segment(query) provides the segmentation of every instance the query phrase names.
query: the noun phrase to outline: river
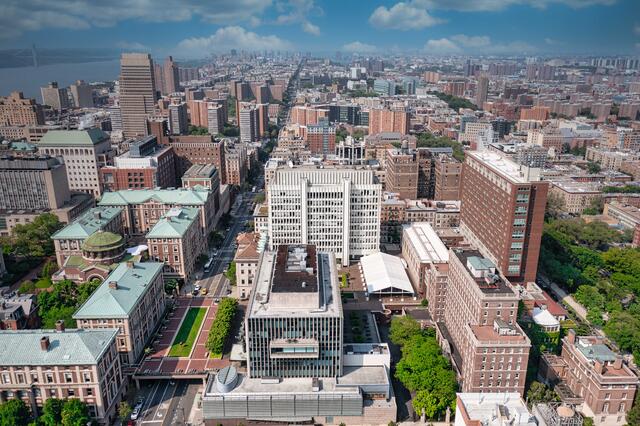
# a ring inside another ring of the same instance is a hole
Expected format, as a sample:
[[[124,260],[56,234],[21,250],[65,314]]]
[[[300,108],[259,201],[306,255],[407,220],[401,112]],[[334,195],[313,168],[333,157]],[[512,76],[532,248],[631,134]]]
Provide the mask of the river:
[[[0,96],[5,96],[14,90],[22,91],[26,97],[34,98],[40,102],[41,100],[40,87],[45,86],[51,81],[57,81],[60,87],[66,87],[77,80],[81,79],[87,82],[108,81],[117,80],[119,72],[119,60],[110,60],[110,61],[64,64],[56,64],[37,67],[0,68]]]

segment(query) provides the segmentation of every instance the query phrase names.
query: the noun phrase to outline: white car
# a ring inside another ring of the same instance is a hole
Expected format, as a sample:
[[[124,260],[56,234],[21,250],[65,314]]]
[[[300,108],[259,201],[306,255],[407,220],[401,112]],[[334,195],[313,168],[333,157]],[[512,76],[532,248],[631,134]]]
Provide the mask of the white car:
[[[201,286],[200,285],[196,285],[194,288],[195,291],[199,291],[201,290]]]
[[[140,409],[136,406],[133,410],[130,417],[131,417],[131,420],[137,420],[139,416],[140,413]]]

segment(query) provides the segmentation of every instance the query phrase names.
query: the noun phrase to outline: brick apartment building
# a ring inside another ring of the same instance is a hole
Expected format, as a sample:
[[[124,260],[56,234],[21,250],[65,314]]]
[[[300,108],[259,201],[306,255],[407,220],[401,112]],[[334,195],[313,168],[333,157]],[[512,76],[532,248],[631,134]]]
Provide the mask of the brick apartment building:
[[[544,354],[541,360],[539,375],[547,382],[554,385],[561,398],[570,402],[582,404],[582,413],[593,418],[595,425],[621,425],[626,423],[626,414],[632,406],[638,386],[638,377],[624,362],[621,355],[615,353],[606,345],[601,337],[593,336],[576,336],[574,330],[569,330],[568,335],[563,338],[561,355]]]
[[[129,189],[146,189],[176,187],[176,174],[175,155],[171,146],[158,145],[156,136],[148,136],[132,143],[128,152],[114,158],[113,165],[103,166],[100,170],[100,175],[104,191],[115,191]]]
[[[385,167],[386,176],[385,189],[386,191],[398,194],[399,198],[410,199],[416,199],[418,194],[418,163],[414,152],[405,147],[404,149],[390,149],[386,150]]]
[[[449,249],[449,269],[444,310],[444,322],[437,323],[437,335],[445,353],[449,355],[457,372],[463,392],[517,392],[523,395],[529,354],[531,343],[517,323],[519,297],[507,280],[501,276],[493,263],[476,250],[462,249]]]
[[[369,125],[368,134],[372,135],[383,132],[397,132],[403,134],[408,134],[410,125],[410,114],[403,110],[375,109],[371,109],[369,112]]]
[[[37,104],[35,100],[30,98],[24,98],[23,92],[12,92],[8,97],[0,97],[0,126],[26,126],[43,125],[45,122],[43,110],[41,105]]]
[[[492,260],[498,269],[512,282],[520,282],[535,281],[538,262],[548,187],[548,183],[539,180],[540,169],[530,168],[519,165],[497,153],[486,152],[466,152],[463,169],[461,191],[461,229],[466,238],[487,257]]]

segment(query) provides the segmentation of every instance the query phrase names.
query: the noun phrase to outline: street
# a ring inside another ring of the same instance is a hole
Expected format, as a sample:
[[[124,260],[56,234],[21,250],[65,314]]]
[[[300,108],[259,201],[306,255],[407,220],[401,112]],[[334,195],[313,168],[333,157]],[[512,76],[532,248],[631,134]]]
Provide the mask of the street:
[[[201,278],[195,281],[194,285],[199,285],[215,298],[221,298],[227,296],[230,292],[230,286],[229,281],[224,274],[224,270],[233,259],[236,250],[234,245],[238,234],[244,231],[245,225],[247,221],[252,220],[253,214],[253,202],[257,193],[246,192],[238,195],[238,200],[234,205],[230,213],[232,218],[228,230],[220,247],[208,272],[203,272]],[[190,293],[193,289],[193,285],[187,285],[182,289],[186,293]],[[213,256],[213,250],[210,250],[209,255]]]
[[[182,380],[174,383],[166,380],[151,382],[137,394],[145,398],[142,411],[137,423],[141,425],[154,425],[162,426],[186,424],[193,405],[196,393],[202,387],[202,383],[198,381],[188,381]]]

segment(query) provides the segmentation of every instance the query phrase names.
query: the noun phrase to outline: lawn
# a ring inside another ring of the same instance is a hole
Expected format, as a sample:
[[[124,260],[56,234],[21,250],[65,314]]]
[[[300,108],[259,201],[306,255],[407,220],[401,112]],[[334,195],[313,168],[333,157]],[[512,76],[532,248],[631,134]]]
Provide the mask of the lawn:
[[[173,342],[170,350],[168,356],[175,357],[187,357],[190,353],[197,337],[202,323],[205,317],[207,309],[205,308],[190,308],[187,313]]]

